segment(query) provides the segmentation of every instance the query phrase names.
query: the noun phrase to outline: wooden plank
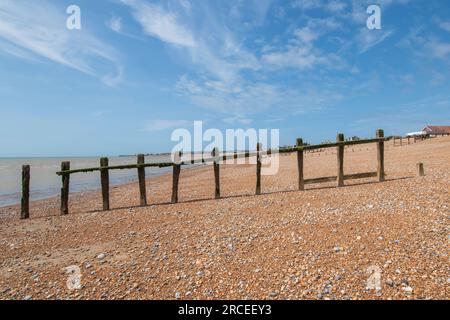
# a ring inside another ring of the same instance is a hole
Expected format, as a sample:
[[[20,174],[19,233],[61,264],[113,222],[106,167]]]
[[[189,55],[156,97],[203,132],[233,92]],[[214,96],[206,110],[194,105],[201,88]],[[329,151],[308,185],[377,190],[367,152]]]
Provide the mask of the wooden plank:
[[[304,185],[314,184],[319,183],[323,183],[336,181],[337,177],[335,176],[331,176],[333,177],[322,177],[318,178],[306,179],[304,181]]]
[[[300,191],[304,191],[304,151],[302,150],[298,150],[297,152],[297,156],[298,176],[298,187]],[[303,146],[303,139],[299,137],[296,141],[296,146],[299,147]]]
[[[145,169],[144,167],[138,167],[138,178],[139,182],[140,198],[140,206],[147,206],[146,188]],[[142,153],[137,156],[137,163],[138,165],[146,163],[145,162],[145,157]]]
[[[337,166],[338,170],[337,177],[337,186],[339,187],[344,186],[344,145],[339,145],[337,148]],[[339,142],[343,142],[344,140],[344,134],[341,133],[337,135],[336,141]]]
[[[351,180],[368,178],[377,177],[377,172],[367,172],[365,173],[358,173],[354,174],[344,175],[344,180]],[[337,176],[331,176],[327,177],[323,177],[310,179],[305,179],[304,182],[305,185],[320,183],[332,182],[337,181]]]
[[[377,173],[378,181],[381,182],[385,181],[385,176],[384,155],[384,141],[379,141],[377,144]],[[379,138],[384,138],[384,132],[381,128],[376,131],[376,137]]]
[[[212,156],[214,159],[213,165],[214,169],[215,185],[215,199],[220,199],[220,172],[219,157],[220,155],[219,150],[218,148],[214,148],[212,152]]]
[[[28,165],[23,165],[22,168],[22,188],[21,209],[21,219],[28,219],[29,217],[29,207],[30,185],[30,166]]]
[[[102,158],[100,159],[100,163],[101,171],[100,169],[101,179],[102,196],[103,204],[103,210],[105,211],[110,210],[109,191],[109,170],[107,169],[109,161],[108,158]]]
[[[173,166],[173,176],[172,193],[172,197],[171,201],[173,204],[178,203],[178,190],[180,173],[181,169],[181,165],[176,163],[181,163],[181,159],[182,153],[178,152],[175,157],[175,160]]]
[[[359,173],[346,175],[344,176],[344,180],[348,180],[359,179],[368,178],[377,177],[377,172],[368,172],[364,173]]]
[[[290,147],[265,151],[261,153],[261,156],[288,153],[296,152],[300,150],[307,151],[305,150],[311,151],[334,147],[364,144],[380,142],[380,140],[385,141],[389,138],[384,138],[382,139],[370,139],[351,141],[340,142],[325,144],[296,147]],[[122,170],[152,167],[169,167],[175,164],[172,162],[164,162],[160,163],[155,163],[135,164],[125,165],[109,166],[101,168],[100,167],[88,168],[60,171],[55,174],[61,176],[65,174],[86,173],[100,171],[103,169],[114,170]],[[236,153],[229,155],[224,155],[222,158],[223,161],[243,158],[256,157],[258,152],[251,152],[247,151],[243,153]],[[201,159],[182,162],[179,165],[185,165],[207,163],[213,162],[215,160],[211,158],[212,159]]]
[[[60,211],[61,215],[65,215],[69,213],[69,207],[68,203],[69,199],[69,192],[70,178],[70,174],[63,174],[62,177],[61,199],[61,206]],[[61,163],[61,171],[66,171],[70,170],[70,162],[66,161]]]
[[[261,143],[257,143],[257,148],[256,175],[256,189],[255,193],[256,195],[260,195],[261,193],[261,167],[262,169],[261,157],[262,145]]]

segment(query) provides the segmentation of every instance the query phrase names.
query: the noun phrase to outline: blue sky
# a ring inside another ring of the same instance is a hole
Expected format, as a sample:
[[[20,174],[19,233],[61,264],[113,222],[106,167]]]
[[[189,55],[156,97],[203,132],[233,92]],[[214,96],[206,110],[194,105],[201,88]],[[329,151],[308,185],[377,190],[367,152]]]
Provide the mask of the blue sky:
[[[194,120],[203,120],[205,128],[280,128],[280,144],[293,144],[298,135],[311,142],[334,139],[336,132],[367,137],[373,136],[376,128],[384,128],[388,135],[420,130],[425,124],[450,124],[450,2],[442,0],[382,0],[377,1],[271,0],[39,0],[0,0],[0,156],[44,156],[109,155],[169,151],[175,143],[170,141],[171,130],[182,127],[191,128]],[[382,11],[382,30],[369,30],[366,26],[368,4],[379,4]],[[68,30],[66,8],[73,3],[81,8],[82,30]]]

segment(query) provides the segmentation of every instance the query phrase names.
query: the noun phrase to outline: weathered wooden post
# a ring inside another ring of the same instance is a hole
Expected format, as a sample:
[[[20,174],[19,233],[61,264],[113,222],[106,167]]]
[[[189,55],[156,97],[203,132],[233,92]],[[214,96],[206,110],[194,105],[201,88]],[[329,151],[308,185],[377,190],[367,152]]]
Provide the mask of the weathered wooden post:
[[[173,178],[172,193],[172,197],[171,202],[174,204],[178,202],[178,190],[179,180],[181,168],[181,159],[182,153],[180,150],[175,156],[173,167]]]
[[[337,148],[337,165],[338,169],[337,180],[337,186],[339,187],[344,186],[344,145],[339,145]],[[336,141],[339,142],[344,142],[344,134],[341,133],[337,135]]]
[[[385,181],[384,159],[384,140],[377,142],[377,176],[379,181],[381,182]],[[384,139],[384,132],[381,128],[376,131],[376,138]]]
[[[258,195],[262,194],[261,193],[261,167],[262,169],[261,157],[262,145],[261,143],[257,143],[257,147],[256,166],[256,190],[255,194]]]
[[[30,192],[29,194],[30,184],[30,166],[28,165],[23,165],[22,168],[22,188],[21,209],[21,219],[28,219],[29,217],[29,198]]]
[[[215,199],[220,199],[220,172],[219,157],[220,155],[219,150],[217,147],[213,149],[211,154],[214,159],[213,165],[214,169],[215,185]]]
[[[138,178],[139,182],[140,198],[140,206],[147,206],[146,187],[145,171],[145,167],[138,167]],[[140,165],[144,165],[145,163],[145,157],[142,153],[137,156],[137,164]]]
[[[302,150],[298,150],[297,153],[298,174],[298,187],[300,191],[304,191],[304,151]],[[297,138],[296,142],[296,146],[299,147],[303,146],[303,142],[302,138]]]
[[[423,177],[425,175],[424,171],[424,167],[423,163],[418,163],[417,165],[418,175],[419,177]]]
[[[102,197],[103,201],[103,210],[105,211],[110,210],[109,189],[109,170],[106,168],[109,166],[109,162],[108,158],[101,158],[100,160],[100,164],[101,170],[100,168],[101,178]]]
[[[70,162],[66,161],[61,163],[62,178],[61,199],[61,210],[60,208],[61,215],[65,215],[69,213],[69,205],[68,207],[69,196],[70,174],[64,173],[64,171],[69,171],[70,169]]]

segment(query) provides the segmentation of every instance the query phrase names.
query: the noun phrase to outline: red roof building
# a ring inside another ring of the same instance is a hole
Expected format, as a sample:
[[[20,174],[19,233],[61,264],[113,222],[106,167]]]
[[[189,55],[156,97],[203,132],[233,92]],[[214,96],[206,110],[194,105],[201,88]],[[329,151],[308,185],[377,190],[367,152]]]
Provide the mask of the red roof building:
[[[450,126],[434,126],[428,125],[430,126],[426,126],[422,131],[424,131],[428,134],[433,135],[450,135]]]

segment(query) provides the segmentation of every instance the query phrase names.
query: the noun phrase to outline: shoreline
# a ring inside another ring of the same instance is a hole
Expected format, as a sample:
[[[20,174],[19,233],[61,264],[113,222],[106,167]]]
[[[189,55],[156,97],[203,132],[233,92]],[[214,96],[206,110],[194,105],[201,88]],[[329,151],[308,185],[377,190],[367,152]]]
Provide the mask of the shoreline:
[[[33,208],[48,207],[50,202],[54,208],[54,201],[59,203],[60,195],[56,194],[40,199],[30,200],[30,219],[33,219]],[[20,215],[21,202],[10,205],[0,206],[0,221],[18,218],[18,217],[11,216],[11,212],[14,215]],[[90,197],[88,198],[96,197],[101,194],[101,187],[100,185],[94,189],[90,189],[83,191],[74,191],[70,193],[70,201],[82,201],[81,197]],[[130,181],[116,184],[110,184],[110,189],[113,190],[118,188],[123,189],[133,188],[138,185],[138,177],[137,176]],[[157,179],[169,179],[171,182],[172,172],[162,172],[162,173],[149,176],[146,177],[146,185],[150,184]],[[200,170],[205,167],[212,166],[211,164],[200,164],[198,165],[187,166],[182,169],[183,171],[194,170]],[[46,216],[38,216],[41,217],[48,217]],[[53,216],[55,215],[48,215]]]

